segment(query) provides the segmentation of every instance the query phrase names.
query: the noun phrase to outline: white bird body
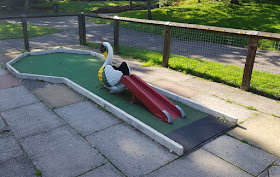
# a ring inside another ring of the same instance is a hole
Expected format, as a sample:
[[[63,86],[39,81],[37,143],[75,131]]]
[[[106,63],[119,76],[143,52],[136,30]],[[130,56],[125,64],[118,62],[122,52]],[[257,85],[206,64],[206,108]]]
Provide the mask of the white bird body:
[[[99,80],[103,83],[106,88],[110,90],[111,93],[119,93],[125,90],[127,88],[121,83],[121,79],[124,74],[123,73],[120,68],[113,67],[112,58],[113,60],[113,49],[109,42],[104,42],[102,46],[101,45],[101,50],[106,50],[102,47],[106,46],[108,50],[108,54],[107,55],[106,51],[102,51],[104,54],[106,60],[105,61],[101,68],[100,68],[98,72]],[[122,63],[122,65],[126,65],[127,68],[125,69],[128,69],[128,76],[130,72],[130,71],[129,67],[125,61],[125,64]]]

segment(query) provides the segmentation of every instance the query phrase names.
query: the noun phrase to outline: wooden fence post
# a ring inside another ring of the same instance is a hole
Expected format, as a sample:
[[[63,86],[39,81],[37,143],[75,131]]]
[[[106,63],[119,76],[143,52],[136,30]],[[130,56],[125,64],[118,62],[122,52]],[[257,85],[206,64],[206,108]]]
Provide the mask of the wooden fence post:
[[[86,34],[85,19],[85,15],[83,13],[82,11],[82,13],[78,15],[79,31],[79,35],[80,45],[86,45]]]
[[[30,51],[29,42],[28,35],[27,24],[26,20],[26,16],[22,14],[21,17],[22,25],[23,33],[24,41],[25,49],[26,51]]]
[[[170,50],[171,32],[171,28],[170,26],[165,26],[164,44],[163,51],[163,55],[162,66],[164,67],[168,67],[168,63]],[[170,23],[168,21],[167,25]]]
[[[118,54],[119,52],[119,20],[115,19],[114,20],[114,53]]]
[[[151,0],[147,0],[147,8],[148,14],[147,18],[150,20],[152,20],[151,7]]]
[[[253,68],[255,60],[257,49],[259,38],[258,39],[257,34],[253,36],[250,36],[248,47],[248,51],[246,59],[246,61],[243,74],[243,78],[241,86],[242,91],[243,90],[248,90],[250,88],[250,84]]]
[[[132,0],[129,0],[129,11],[133,10],[132,9]]]

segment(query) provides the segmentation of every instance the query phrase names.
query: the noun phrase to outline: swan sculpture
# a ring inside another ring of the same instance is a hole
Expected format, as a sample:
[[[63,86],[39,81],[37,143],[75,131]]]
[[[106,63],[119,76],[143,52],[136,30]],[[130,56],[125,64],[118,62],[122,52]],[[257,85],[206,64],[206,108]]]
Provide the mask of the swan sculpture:
[[[100,81],[106,88],[110,90],[111,93],[119,93],[125,90],[127,88],[121,83],[121,79],[123,75],[125,75],[129,76],[130,74],[130,69],[127,63],[125,62],[124,62],[118,67],[114,66],[112,62],[113,58],[113,49],[109,42],[103,42],[102,46],[101,44],[100,50],[103,54],[105,58],[105,61],[101,68],[100,68],[98,72],[98,76]]]

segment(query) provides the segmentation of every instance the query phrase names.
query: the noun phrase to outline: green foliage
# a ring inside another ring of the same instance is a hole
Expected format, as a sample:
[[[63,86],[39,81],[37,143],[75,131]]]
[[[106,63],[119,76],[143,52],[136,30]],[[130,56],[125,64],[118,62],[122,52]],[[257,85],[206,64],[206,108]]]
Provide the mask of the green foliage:
[[[250,106],[246,108],[250,110],[256,110],[254,111],[258,110],[253,107],[253,106]]]
[[[20,24],[14,24],[10,23],[0,22],[0,40],[12,39],[19,38],[23,38],[22,25]],[[32,37],[44,35],[54,33],[60,32],[61,31],[57,29],[52,27],[39,26],[29,25],[27,26],[29,38],[30,37]]]
[[[244,139],[240,141],[243,143],[248,144],[249,144],[247,140]]]
[[[83,1],[57,1],[58,4],[59,2],[59,13],[71,13],[80,12],[91,13],[91,10],[96,9],[100,7],[111,6],[121,5],[125,5],[129,4],[129,1]],[[38,3],[31,6],[31,8],[39,9],[52,10],[53,8],[53,2],[41,2],[43,3]],[[143,2],[134,1],[133,4],[143,4]]]
[[[42,174],[41,170],[37,170],[35,173],[36,176],[41,176]]]
[[[274,7],[274,10],[269,10],[269,13],[256,13],[266,11],[267,8],[271,8],[271,4],[261,4],[254,2],[247,3],[243,2],[244,6],[239,7],[229,6],[224,2],[210,2],[205,0],[200,3],[196,1],[186,5],[182,5],[178,7],[173,6],[171,7],[166,7],[153,10],[153,19],[163,21],[171,21],[185,23],[190,23],[208,25],[241,29],[265,31],[268,32],[280,32],[280,19],[276,18],[272,13],[280,15],[280,3]],[[173,30],[171,35],[181,40],[185,40],[200,41],[223,44],[246,48],[248,44],[248,37],[234,36],[220,34],[191,30]],[[141,32],[145,31],[150,33],[163,35],[164,31],[162,26],[157,26],[133,23],[125,22],[120,22],[120,27]],[[119,16],[123,16],[127,17],[144,19],[148,16],[146,10],[141,10],[139,11],[130,11],[117,14]],[[275,50],[275,41],[261,39],[258,48],[262,50]],[[108,20],[92,18],[90,21],[98,23],[113,25],[113,20]]]
[[[242,2],[242,6],[230,5],[224,1],[219,1],[205,2],[197,3],[197,0],[196,3],[186,4],[178,6],[173,6],[160,8],[152,10],[153,18],[154,20],[167,21],[205,25],[231,28],[249,30],[256,30],[260,31],[269,32],[280,33],[280,18],[278,18],[280,15],[280,1],[272,3],[253,1],[246,1]],[[117,15],[119,16],[144,19],[147,17],[145,9],[138,11],[132,11],[124,12]]]

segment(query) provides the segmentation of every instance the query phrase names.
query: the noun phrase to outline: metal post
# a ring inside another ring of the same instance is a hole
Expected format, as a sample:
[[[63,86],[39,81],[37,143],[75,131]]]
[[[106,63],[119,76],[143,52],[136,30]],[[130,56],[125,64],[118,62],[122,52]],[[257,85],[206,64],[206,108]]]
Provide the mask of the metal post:
[[[118,54],[119,52],[119,20],[116,20],[115,18],[114,23],[114,53]]]
[[[164,40],[163,55],[162,66],[164,67],[168,67],[168,63],[170,50],[171,32],[171,27],[169,26],[165,26],[165,33]]]
[[[79,35],[80,45],[86,45],[86,34],[85,19],[85,15],[83,13],[82,11],[82,13],[78,15],[79,31]]]
[[[26,17],[23,13],[21,16],[22,25],[23,33],[24,40],[25,50],[28,51],[30,50],[28,36],[27,24],[26,19]]]
[[[243,78],[241,88],[243,90],[248,90],[250,88],[250,84],[253,68],[255,60],[257,49],[259,38],[256,36],[251,36],[249,40],[248,49],[248,51],[245,65],[243,74]]]

